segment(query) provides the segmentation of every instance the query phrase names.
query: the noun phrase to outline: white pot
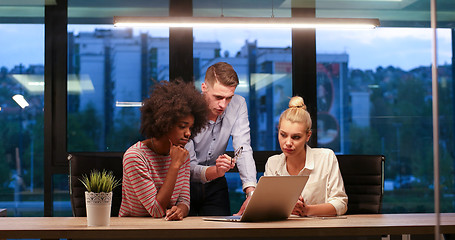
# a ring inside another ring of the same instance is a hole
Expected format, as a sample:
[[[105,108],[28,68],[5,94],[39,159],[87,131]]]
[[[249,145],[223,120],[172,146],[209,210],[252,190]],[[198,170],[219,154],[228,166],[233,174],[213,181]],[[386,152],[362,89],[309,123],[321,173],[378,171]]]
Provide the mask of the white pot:
[[[85,195],[86,202],[87,224],[89,226],[109,226],[110,220],[111,208],[112,198],[113,192],[106,193],[102,192],[101,193],[87,192],[86,190]]]

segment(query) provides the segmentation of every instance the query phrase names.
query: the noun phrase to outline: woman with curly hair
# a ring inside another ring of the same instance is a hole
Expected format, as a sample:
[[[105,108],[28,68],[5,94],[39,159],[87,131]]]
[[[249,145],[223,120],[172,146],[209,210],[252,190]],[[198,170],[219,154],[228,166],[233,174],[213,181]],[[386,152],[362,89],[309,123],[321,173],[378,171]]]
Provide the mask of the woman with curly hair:
[[[208,108],[203,95],[197,91],[192,83],[185,83],[181,81],[168,82],[163,81],[156,84],[152,90],[150,97],[144,101],[141,110],[141,132],[147,140],[137,142],[126,151],[123,158],[122,201],[119,216],[142,216],[163,217],[167,220],[181,220],[188,215],[190,203],[190,191],[189,187],[190,171],[190,161],[188,152],[184,147],[192,135],[200,132],[207,122]]]

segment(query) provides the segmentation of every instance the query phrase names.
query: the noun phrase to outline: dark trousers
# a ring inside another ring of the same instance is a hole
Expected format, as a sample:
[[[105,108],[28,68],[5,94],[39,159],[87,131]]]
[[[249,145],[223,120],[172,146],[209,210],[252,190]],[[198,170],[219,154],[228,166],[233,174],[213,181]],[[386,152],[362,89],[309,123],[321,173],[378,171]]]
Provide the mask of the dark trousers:
[[[231,215],[230,210],[230,205],[228,187],[227,182],[224,176],[204,184],[197,182],[190,182],[190,209],[189,216],[226,216]]]

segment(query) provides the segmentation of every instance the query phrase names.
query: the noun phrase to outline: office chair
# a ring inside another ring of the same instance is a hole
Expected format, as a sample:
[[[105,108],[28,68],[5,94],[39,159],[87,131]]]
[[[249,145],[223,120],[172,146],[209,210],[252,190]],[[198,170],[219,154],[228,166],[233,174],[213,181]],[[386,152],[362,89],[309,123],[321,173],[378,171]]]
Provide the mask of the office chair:
[[[0,209],[0,217],[7,217],[7,209]],[[0,240],[5,240],[2,238],[0,238]]]
[[[381,212],[382,199],[384,191],[384,167],[385,157],[381,155],[337,155],[337,157],[341,173],[344,182],[346,194],[348,195],[348,209],[346,214],[376,214]]]
[[[6,217],[7,215],[7,209],[0,209],[0,217]]]
[[[82,175],[86,175],[88,176],[93,169],[101,171],[104,169],[108,171],[112,171],[116,179],[122,179],[123,175],[123,164],[122,166],[123,153],[71,153],[68,155],[69,165],[69,181],[70,197],[73,215],[76,217],[86,217],[85,194],[86,189],[81,182]],[[122,197],[122,189],[120,185],[113,190],[113,195],[111,212],[111,216],[118,216]]]

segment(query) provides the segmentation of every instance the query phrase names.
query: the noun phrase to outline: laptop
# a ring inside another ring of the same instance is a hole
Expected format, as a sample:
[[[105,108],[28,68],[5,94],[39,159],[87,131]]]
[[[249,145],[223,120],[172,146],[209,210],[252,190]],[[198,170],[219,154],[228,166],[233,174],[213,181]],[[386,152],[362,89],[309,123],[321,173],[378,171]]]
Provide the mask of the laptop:
[[[259,180],[254,193],[251,198],[242,216],[203,217],[204,220],[213,221],[230,221],[251,222],[274,221],[283,220],[287,219],[290,215],[302,191],[308,180],[308,176],[262,176]]]

